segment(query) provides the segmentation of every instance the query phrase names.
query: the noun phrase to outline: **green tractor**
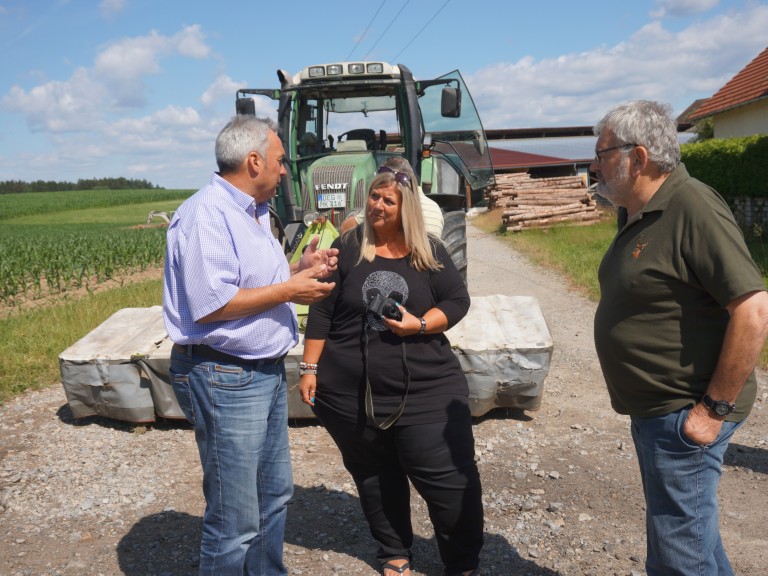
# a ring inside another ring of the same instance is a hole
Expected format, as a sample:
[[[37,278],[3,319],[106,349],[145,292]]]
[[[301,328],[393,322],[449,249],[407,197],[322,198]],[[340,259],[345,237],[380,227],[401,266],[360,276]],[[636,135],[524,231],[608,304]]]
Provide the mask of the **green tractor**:
[[[258,96],[277,101],[277,120],[286,154],[287,174],[272,205],[276,231],[287,252],[296,258],[309,238],[316,234],[321,236],[320,247],[330,246],[342,221],[365,206],[370,181],[389,156],[404,156],[413,167],[424,193],[439,204],[444,214],[443,239],[455,264],[467,281],[465,210],[483,200],[483,189],[496,184],[484,130],[469,93],[458,70],[431,80],[416,80],[407,67],[380,62],[344,62],[307,66],[294,76],[278,70],[280,89],[242,89],[237,92],[236,109],[238,114],[256,114]]]

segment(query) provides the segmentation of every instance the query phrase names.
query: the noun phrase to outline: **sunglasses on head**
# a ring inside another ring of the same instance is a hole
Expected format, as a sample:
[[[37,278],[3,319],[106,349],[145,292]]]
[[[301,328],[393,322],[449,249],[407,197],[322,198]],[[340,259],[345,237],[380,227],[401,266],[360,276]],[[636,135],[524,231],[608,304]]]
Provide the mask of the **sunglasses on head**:
[[[401,184],[405,186],[410,186],[411,179],[407,174],[393,169],[386,166],[381,166],[378,170],[378,174],[385,173],[389,173],[393,174],[396,181]]]

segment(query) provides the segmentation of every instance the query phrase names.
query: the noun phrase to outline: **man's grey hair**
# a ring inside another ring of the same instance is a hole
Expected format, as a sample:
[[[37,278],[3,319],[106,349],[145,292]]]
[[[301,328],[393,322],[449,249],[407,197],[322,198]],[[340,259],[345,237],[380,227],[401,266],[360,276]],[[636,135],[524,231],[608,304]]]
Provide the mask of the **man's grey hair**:
[[[654,101],[642,100],[636,100],[618,106],[609,111],[597,124],[594,128],[594,132],[597,136],[606,128],[612,131],[617,139],[617,144],[630,144],[641,145],[647,149],[650,161],[663,173],[670,173],[680,164],[680,150],[677,134],[677,124],[672,115],[671,106]]]
[[[401,156],[391,156],[384,161],[383,165],[405,174],[414,181],[415,176],[413,168],[408,160]]]
[[[215,147],[215,156],[220,173],[230,173],[238,170],[242,163],[251,152],[256,152],[265,161],[269,144],[268,136],[270,131],[278,132],[277,124],[270,118],[259,118],[249,115],[236,115],[224,127],[217,136]]]

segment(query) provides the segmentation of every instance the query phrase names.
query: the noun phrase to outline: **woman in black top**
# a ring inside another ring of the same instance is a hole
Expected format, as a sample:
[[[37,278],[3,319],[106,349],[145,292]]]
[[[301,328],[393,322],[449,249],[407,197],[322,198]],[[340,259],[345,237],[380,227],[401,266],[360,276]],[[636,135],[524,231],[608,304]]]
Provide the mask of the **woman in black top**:
[[[329,298],[310,308],[305,340],[300,389],[303,402],[309,403],[340,449],[346,467],[356,482],[362,508],[378,546],[383,576],[409,575],[413,537],[410,516],[409,479],[428,505],[446,575],[468,575],[476,571],[483,540],[483,514],[479,474],[474,459],[474,446],[466,378],[444,332],[466,315],[470,302],[467,289],[441,242],[425,232],[414,176],[410,168],[402,171],[383,166],[371,184],[363,224],[341,236],[333,245],[340,249],[338,270],[327,279],[337,284]]]

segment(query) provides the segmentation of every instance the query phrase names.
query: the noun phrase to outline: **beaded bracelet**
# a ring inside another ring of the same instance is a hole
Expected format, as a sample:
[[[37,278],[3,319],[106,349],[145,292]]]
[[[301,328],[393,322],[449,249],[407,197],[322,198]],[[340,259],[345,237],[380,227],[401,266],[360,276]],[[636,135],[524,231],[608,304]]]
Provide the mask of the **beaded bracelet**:
[[[300,374],[301,376],[306,375],[316,375],[318,366],[317,363],[313,363],[299,362]]]

